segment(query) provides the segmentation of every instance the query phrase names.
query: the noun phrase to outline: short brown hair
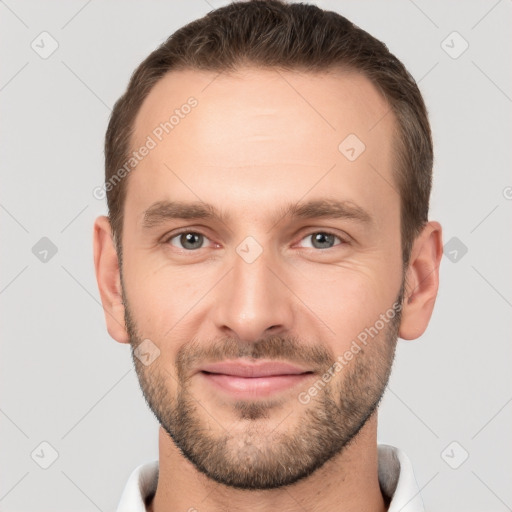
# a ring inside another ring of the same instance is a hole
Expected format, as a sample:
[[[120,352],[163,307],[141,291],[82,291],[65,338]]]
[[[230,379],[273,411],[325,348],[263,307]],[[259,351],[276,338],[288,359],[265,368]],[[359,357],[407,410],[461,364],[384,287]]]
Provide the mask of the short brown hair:
[[[172,70],[193,69],[218,72],[235,71],[247,65],[311,72],[321,72],[337,67],[357,71],[370,80],[388,102],[397,122],[398,132],[394,138],[396,158],[395,179],[401,199],[401,231],[403,264],[407,266],[413,241],[427,221],[432,178],[433,150],[427,111],[416,82],[403,65],[387,48],[384,44],[337,13],[323,10],[313,5],[285,2],[281,0],[252,0],[231,4],[213,11],[179,29],[145,59],[133,73],[126,91],[115,104],[106,133],[105,148],[105,176],[107,184],[129,158],[136,116],[144,100],[159,79]],[[109,217],[119,258],[122,252],[121,244],[124,200],[126,195],[127,180],[122,178],[116,186],[107,188]]]

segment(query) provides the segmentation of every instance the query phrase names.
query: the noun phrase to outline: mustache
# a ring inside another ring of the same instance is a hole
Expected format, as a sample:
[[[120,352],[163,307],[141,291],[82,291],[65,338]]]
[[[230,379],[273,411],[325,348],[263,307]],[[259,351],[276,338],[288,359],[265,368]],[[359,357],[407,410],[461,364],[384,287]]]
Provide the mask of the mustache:
[[[218,362],[228,359],[249,358],[285,361],[298,364],[309,368],[313,371],[323,372],[330,367],[335,359],[334,355],[325,347],[317,344],[313,345],[301,342],[297,337],[270,336],[253,342],[244,342],[232,337],[223,338],[207,343],[201,343],[196,340],[185,343],[178,351],[175,363],[178,377],[184,380],[193,368],[197,368],[200,364]]]

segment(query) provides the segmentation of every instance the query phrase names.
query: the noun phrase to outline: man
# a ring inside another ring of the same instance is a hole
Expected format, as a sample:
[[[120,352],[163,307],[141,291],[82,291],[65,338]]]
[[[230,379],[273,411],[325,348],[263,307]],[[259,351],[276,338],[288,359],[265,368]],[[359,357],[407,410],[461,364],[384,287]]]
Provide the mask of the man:
[[[197,510],[416,511],[424,509],[408,458],[397,448],[377,444],[377,408],[389,379],[398,335],[405,340],[418,338],[427,327],[436,298],[442,249],[440,224],[427,219],[432,167],[432,143],[426,109],[414,80],[384,45],[337,14],[311,6],[269,1],[240,2],[218,9],[180,29],[140,65],[114,109],[106,136],[106,182],[109,216],[96,219],[94,234],[96,274],[110,335],[119,342],[131,344],[134,363],[146,401],[159,422],[159,461],[139,466],[130,477],[119,504],[118,512]]]

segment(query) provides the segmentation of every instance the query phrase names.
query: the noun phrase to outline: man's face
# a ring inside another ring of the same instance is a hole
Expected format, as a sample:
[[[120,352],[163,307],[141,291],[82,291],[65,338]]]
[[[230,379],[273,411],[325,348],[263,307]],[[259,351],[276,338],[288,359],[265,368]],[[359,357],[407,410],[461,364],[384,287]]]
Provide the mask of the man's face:
[[[309,74],[245,69],[234,75],[189,71],[171,72],[155,86],[137,116],[133,150],[147,143],[149,135],[156,144],[129,177],[124,211],[122,276],[126,323],[133,349],[144,340],[159,356],[148,366],[133,357],[146,400],[163,427],[195,467],[220,483],[243,488],[270,488],[292,483],[312,472],[342,450],[374,412],[386,386],[393,359],[400,317],[385,315],[400,300],[403,281],[400,232],[400,201],[392,171],[394,120],[388,106],[368,80],[355,73]],[[351,359],[343,356],[367,328],[372,332]],[[168,134],[157,128],[177,110],[180,117]],[[191,96],[198,102],[193,108],[181,108]]]

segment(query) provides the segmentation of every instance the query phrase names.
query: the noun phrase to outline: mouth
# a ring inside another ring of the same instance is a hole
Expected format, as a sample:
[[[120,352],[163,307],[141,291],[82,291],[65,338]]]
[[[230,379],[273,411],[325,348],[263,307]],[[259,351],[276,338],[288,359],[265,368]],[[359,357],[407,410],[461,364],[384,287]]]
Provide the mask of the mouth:
[[[279,392],[287,391],[303,382],[313,375],[313,371],[289,363],[278,361],[265,361],[251,362],[246,360],[238,359],[209,364],[202,366],[197,373],[214,389],[229,394],[238,399],[259,398],[264,398]]]

